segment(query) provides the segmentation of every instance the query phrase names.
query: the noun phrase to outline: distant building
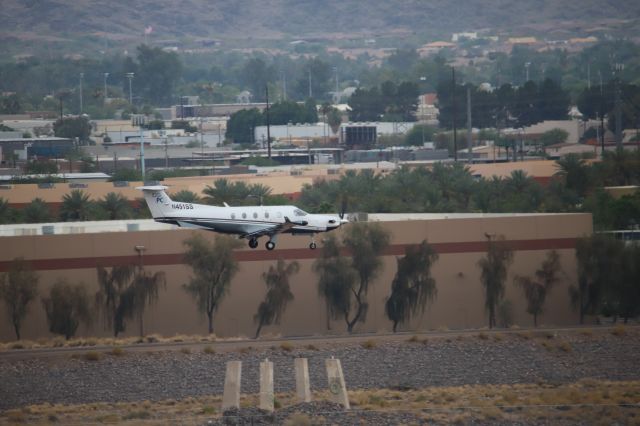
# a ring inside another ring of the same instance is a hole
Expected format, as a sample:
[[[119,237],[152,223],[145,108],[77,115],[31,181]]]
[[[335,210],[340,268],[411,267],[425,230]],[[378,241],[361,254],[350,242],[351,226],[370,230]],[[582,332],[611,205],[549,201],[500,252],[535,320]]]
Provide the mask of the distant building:
[[[460,33],[454,33],[452,36],[452,42],[457,42],[461,40],[474,40],[478,39],[478,33],[476,32],[464,32]]]

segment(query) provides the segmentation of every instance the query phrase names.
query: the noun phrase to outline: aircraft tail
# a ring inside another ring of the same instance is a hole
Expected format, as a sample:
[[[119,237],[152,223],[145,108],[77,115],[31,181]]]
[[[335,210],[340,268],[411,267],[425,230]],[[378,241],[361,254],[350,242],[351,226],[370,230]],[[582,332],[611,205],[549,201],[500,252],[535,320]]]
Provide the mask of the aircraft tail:
[[[170,216],[172,211],[171,204],[172,201],[165,191],[169,187],[161,185],[153,185],[149,186],[143,186],[135,188],[143,191],[144,197],[147,204],[154,219]]]

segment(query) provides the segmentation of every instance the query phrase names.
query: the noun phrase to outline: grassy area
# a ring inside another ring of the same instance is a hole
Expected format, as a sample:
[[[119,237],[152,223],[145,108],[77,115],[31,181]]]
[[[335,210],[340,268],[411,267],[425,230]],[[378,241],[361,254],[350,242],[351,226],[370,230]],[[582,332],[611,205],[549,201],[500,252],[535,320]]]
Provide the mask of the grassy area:
[[[496,385],[445,387],[436,387],[406,391],[399,391],[386,389],[349,391],[352,410],[397,411],[409,411],[429,422],[460,424],[466,424],[474,421],[506,423],[528,421],[537,423],[640,424],[640,381],[615,382],[590,380],[582,380],[576,383],[559,385],[543,383],[512,385]],[[77,405],[45,404],[33,405],[0,413],[0,423],[45,423],[58,422],[62,424],[103,423],[124,423],[140,425],[185,422],[202,425],[208,419],[220,416],[221,399],[218,395],[153,402],[145,401],[126,403],[97,403]],[[293,393],[276,394],[280,407],[286,407],[297,404]],[[241,406],[254,408],[258,403],[258,395],[242,395]],[[314,393],[314,400],[328,400],[328,391]]]

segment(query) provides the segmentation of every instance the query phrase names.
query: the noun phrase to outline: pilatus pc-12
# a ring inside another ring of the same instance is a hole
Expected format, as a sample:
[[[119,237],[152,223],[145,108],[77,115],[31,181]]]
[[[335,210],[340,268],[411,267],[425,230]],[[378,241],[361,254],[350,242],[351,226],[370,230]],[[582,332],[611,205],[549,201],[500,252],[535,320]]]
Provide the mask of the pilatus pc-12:
[[[256,248],[260,237],[266,236],[269,238],[265,245],[267,250],[274,250],[278,234],[282,233],[299,234],[308,234],[312,237],[308,248],[314,249],[317,247],[314,238],[315,234],[334,230],[349,222],[342,215],[309,214],[293,205],[273,206],[241,206],[233,207],[224,203],[224,207],[172,201],[165,191],[168,187],[159,185],[137,187],[143,192],[147,204],[155,221],[177,225],[181,227],[202,229],[227,234],[232,234],[248,240],[250,248]]]

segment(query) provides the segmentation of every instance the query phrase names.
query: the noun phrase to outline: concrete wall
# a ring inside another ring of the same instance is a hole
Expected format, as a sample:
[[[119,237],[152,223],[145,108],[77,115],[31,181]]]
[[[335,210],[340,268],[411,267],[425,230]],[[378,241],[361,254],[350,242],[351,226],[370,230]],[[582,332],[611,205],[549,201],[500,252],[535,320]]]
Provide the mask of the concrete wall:
[[[543,259],[548,250],[555,249],[559,252],[563,270],[561,279],[548,298],[540,323],[551,325],[565,325],[577,323],[577,316],[570,308],[567,287],[576,280],[574,247],[576,238],[592,232],[591,214],[555,214],[551,215],[487,216],[380,222],[393,234],[392,242],[384,258],[384,269],[372,285],[368,297],[370,307],[366,322],[357,326],[357,332],[389,331],[392,324],[384,316],[384,302],[390,291],[390,284],[396,271],[396,256],[401,256],[406,246],[417,243],[426,238],[441,255],[433,269],[438,291],[437,298],[426,312],[401,328],[405,330],[425,330],[446,327],[451,329],[481,327],[487,324],[477,261],[484,256],[486,234],[503,234],[513,245],[515,253],[506,286],[506,298],[513,302],[515,323],[525,326],[532,325],[531,316],[525,313],[525,301],[521,290],[513,285],[514,275],[532,275]],[[136,245],[145,245],[144,262],[148,271],[165,271],[167,278],[167,288],[160,292],[158,303],[146,311],[145,318],[145,332],[166,335],[207,333],[206,317],[198,313],[194,302],[181,287],[188,281],[191,270],[182,263],[183,242],[193,231],[176,229],[168,231],[124,232],[96,234],[22,236],[0,238],[0,271],[6,271],[12,258],[21,256],[31,261],[40,274],[39,293],[47,296],[50,286],[60,277],[72,282],[85,282],[92,297],[97,289],[95,267],[100,266],[137,263]],[[253,316],[266,291],[261,275],[280,258],[300,262],[300,272],[291,279],[291,288],[295,298],[286,311],[279,326],[264,327],[263,333],[290,336],[346,332],[344,321],[333,321],[331,330],[326,330],[326,312],[324,302],[317,294],[317,277],[311,269],[318,252],[309,250],[307,237],[280,236],[276,250],[269,252],[263,248],[263,241],[257,250],[242,248],[235,253],[241,267],[215,317],[214,328],[218,336],[252,336],[255,330]],[[39,297],[31,306],[22,330],[23,338],[32,339],[50,336]],[[0,342],[14,339],[4,305],[0,303]],[[91,330],[80,327],[79,335],[110,336],[99,317]],[[132,322],[124,335],[135,335],[138,327]],[[209,239],[214,234],[202,232]]]

